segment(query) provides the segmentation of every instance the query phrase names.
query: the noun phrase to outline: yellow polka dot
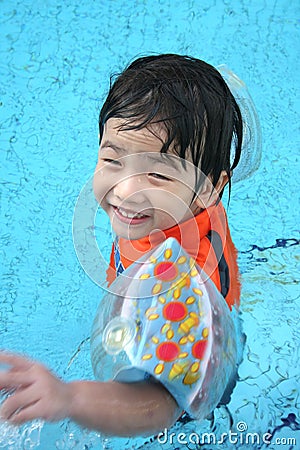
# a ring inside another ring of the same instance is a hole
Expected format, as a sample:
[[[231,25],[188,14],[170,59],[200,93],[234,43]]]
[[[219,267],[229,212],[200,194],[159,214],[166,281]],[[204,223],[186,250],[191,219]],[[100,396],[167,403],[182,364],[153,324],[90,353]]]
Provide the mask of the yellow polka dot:
[[[161,296],[160,297],[159,295],[158,300],[161,304],[165,304],[166,302],[166,301],[165,297]]]
[[[157,263],[157,259],[155,257],[151,256],[149,259],[150,263],[155,264]]]
[[[167,250],[166,248],[164,255],[166,259],[169,259],[172,255],[172,249],[168,248]]]
[[[190,354],[188,352],[183,352],[179,354],[178,357],[178,358],[182,358],[180,359],[185,358]]]
[[[162,332],[163,334],[167,332],[171,327],[170,328],[170,324],[166,323],[162,326],[161,330],[161,334]]]
[[[158,283],[154,285],[152,289],[152,294],[154,295],[158,294],[161,290],[162,289],[162,285],[159,283]]]
[[[147,317],[149,321],[158,319],[159,318],[159,314],[155,313],[156,314],[151,314]]]
[[[191,269],[190,276],[193,277],[197,276],[198,275],[198,271],[195,267]]]
[[[154,344],[158,344],[159,343],[159,339],[155,336],[154,335],[151,339]]]
[[[150,274],[146,273],[140,275],[140,279],[149,279],[150,278]]]
[[[202,334],[203,338],[207,338],[209,334],[208,328],[204,328],[202,332]]]
[[[151,359],[153,355],[151,354],[146,354],[142,356],[142,360],[150,360]]]
[[[154,373],[158,375],[162,373],[164,369],[164,364],[160,363],[154,368]]]
[[[152,308],[148,308],[145,313],[145,314],[147,317],[151,314],[156,313],[156,307],[150,307]]]
[[[192,258],[190,258],[189,261],[189,265],[190,269],[194,268],[195,266],[195,260]]]
[[[179,298],[181,294],[181,290],[178,288],[176,288],[173,293],[173,297],[174,299],[178,299]]]
[[[179,344],[182,345],[186,344],[188,340],[186,336],[182,337],[179,341]]]
[[[182,264],[186,262],[186,257],[184,256],[182,256],[178,258],[177,262],[178,264]]]
[[[167,339],[172,339],[174,337],[174,333],[172,329],[169,329],[166,334]]]
[[[194,296],[190,296],[187,298],[185,303],[188,305],[193,304],[196,300]]]
[[[191,372],[194,373],[198,371],[200,366],[199,362],[194,362],[196,363],[193,363],[190,369]]]
[[[191,334],[189,334],[188,337],[187,337],[190,342],[194,342],[195,340],[195,336]]]
[[[198,295],[201,296],[203,295],[203,293],[201,289],[197,288],[193,288],[193,292]]]

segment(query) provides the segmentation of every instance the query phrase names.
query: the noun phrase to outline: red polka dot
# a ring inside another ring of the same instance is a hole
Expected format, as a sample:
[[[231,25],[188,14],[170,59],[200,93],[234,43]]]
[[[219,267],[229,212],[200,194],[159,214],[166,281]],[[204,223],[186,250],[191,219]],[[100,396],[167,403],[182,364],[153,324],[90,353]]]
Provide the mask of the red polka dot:
[[[165,261],[157,264],[154,269],[154,273],[155,277],[163,281],[169,281],[173,280],[177,277],[178,273],[178,270],[176,266],[173,262],[169,261]]]
[[[173,301],[173,302],[168,303],[164,306],[163,311],[163,315],[166,319],[174,322],[178,322],[182,320],[186,317],[188,312],[187,307],[184,303],[180,302]]]
[[[192,353],[195,358],[199,359],[203,359],[207,346],[207,340],[200,340],[195,343],[192,348]]]
[[[163,361],[168,362],[175,360],[178,356],[180,351],[180,349],[179,345],[173,342],[164,342],[160,344],[159,345],[156,350],[156,354],[158,359]]]

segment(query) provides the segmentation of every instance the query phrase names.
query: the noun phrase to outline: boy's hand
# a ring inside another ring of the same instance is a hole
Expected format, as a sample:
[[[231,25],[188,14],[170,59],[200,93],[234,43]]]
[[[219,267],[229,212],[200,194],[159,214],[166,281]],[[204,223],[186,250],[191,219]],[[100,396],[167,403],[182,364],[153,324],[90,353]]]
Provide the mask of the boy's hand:
[[[82,380],[65,383],[56,377],[43,365],[19,355],[0,351],[0,391],[4,390],[10,394],[0,408],[0,420],[7,420],[14,424],[19,424],[39,418],[48,421],[57,421],[68,417],[84,427],[96,430],[110,435],[129,436],[156,434],[164,428],[169,428],[180,414],[181,410],[174,399],[160,383],[152,383],[147,381],[136,383],[120,383],[113,381],[103,382]],[[8,369],[1,368],[1,364],[8,365]]]
[[[4,371],[0,369],[0,389],[8,392],[12,391],[12,394],[5,400],[0,408],[0,419],[9,421],[15,424],[20,424],[35,419],[40,418],[49,421],[58,421],[68,416],[68,406],[71,402],[68,384],[64,383],[56,377],[43,365],[19,355],[5,352],[0,352],[0,364],[9,365],[8,369]]]

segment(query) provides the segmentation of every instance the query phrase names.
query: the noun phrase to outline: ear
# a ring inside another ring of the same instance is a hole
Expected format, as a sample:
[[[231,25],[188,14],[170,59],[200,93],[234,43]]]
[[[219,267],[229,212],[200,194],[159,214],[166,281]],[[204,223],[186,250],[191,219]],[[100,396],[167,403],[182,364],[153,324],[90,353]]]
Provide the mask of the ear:
[[[201,190],[194,202],[196,206],[202,209],[205,209],[214,204],[218,201],[221,193],[226,185],[228,181],[228,176],[226,172],[222,171],[219,179],[215,187],[213,187],[210,177],[206,178]]]
[[[215,185],[215,189],[217,192],[219,197],[222,192],[224,188],[228,182],[228,176],[225,170],[223,170],[220,175],[220,177],[218,181],[216,187]]]

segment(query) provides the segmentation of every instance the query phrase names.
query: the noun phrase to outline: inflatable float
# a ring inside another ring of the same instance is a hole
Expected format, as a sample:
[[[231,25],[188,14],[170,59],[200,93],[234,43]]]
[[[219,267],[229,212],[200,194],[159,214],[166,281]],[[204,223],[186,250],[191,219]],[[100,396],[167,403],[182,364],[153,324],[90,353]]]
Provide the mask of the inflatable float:
[[[205,418],[219,403],[229,382],[236,373],[238,354],[236,319],[237,312],[234,307],[231,311],[219,291],[174,238],[170,238],[127,268],[113,283],[111,292],[106,293],[100,304],[92,327],[91,344],[91,356],[94,373],[98,380],[105,381],[112,379],[122,382],[137,382],[152,377],[163,384],[176,400],[182,409],[198,420]]]

